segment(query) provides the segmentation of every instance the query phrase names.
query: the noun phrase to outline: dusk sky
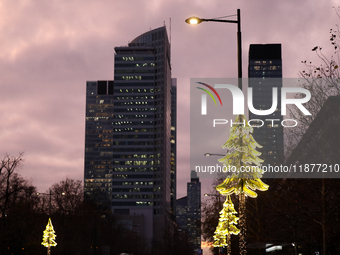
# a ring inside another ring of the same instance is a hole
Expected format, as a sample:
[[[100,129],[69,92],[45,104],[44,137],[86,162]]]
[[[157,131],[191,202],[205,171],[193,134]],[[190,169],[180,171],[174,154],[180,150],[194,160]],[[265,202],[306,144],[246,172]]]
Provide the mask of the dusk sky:
[[[197,0],[193,1],[175,0],[53,0],[46,1],[28,0],[1,0],[0,5],[0,78],[0,121],[0,156],[9,153],[14,156],[23,151],[25,160],[20,173],[42,192],[46,191],[51,185],[68,177],[83,180],[85,123],[85,97],[86,81],[97,80],[113,80],[114,47],[126,45],[137,36],[152,29],[165,25],[171,38],[172,77],[177,78],[178,94],[178,138],[177,143],[178,169],[178,198],[186,195],[186,185],[190,177],[189,92],[190,78],[237,78],[236,47],[236,24],[206,23],[191,27],[183,21],[189,17],[213,18],[235,14],[237,9],[241,9],[242,42],[243,54],[243,77],[247,77],[247,61],[249,44],[282,43],[283,78],[297,78],[305,66],[301,64],[302,60],[320,62],[315,53],[310,50],[315,46],[322,46],[325,56],[332,56],[333,50],[329,42],[329,32],[331,28],[335,29],[340,20],[334,8],[340,2],[333,0],[324,1],[316,0],[288,0],[284,1],[262,0],[240,0],[236,1],[224,0]],[[202,194],[212,188],[210,179],[204,179],[202,183]]]

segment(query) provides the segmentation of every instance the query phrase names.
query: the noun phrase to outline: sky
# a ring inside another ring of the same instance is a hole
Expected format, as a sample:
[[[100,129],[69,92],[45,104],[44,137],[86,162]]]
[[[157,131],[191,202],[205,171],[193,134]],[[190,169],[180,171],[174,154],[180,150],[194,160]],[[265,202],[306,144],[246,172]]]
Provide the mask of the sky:
[[[331,28],[335,29],[340,20],[333,6],[337,6],[337,1],[301,0],[274,1],[270,0],[240,0],[236,1],[224,0],[197,0],[193,1],[177,0],[55,0],[47,1],[29,0],[1,0],[0,5],[0,148],[0,158],[6,153],[16,156],[23,151],[25,161],[19,173],[42,192],[46,191],[51,185],[68,177],[83,180],[85,123],[85,97],[86,81],[97,80],[113,80],[114,46],[125,46],[138,35],[165,24],[171,40],[171,53],[172,77],[177,78],[178,108],[177,175],[177,198],[186,196],[186,184],[190,179],[190,105],[189,94],[190,78],[237,78],[236,24],[206,22],[196,26],[190,26],[183,21],[189,17],[213,18],[236,14],[236,9],[241,9],[243,77],[247,77],[247,61],[249,44],[282,43],[283,78],[296,78],[306,67],[300,62],[305,60],[320,63],[319,59],[311,49],[318,45],[323,47],[323,51],[326,56],[332,56],[333,50],[329,42],[329,32]],[[212,190],[211,179],[202,179],[202,194]]]

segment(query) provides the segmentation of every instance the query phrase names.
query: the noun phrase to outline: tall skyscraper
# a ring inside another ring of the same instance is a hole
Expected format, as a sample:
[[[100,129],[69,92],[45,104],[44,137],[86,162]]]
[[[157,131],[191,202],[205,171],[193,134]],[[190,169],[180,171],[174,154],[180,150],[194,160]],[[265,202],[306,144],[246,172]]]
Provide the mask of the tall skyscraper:
[[[196,171],[191,171],[191,180],[187,184],[187,196],[179,199],[177,199],[176,212],[176,221],[179,227],[187,233],[190,242],[193,246],[195,250],[201,249],[201,184],[197,175]]]
[[[170,46],[165,26],[144,33],[133,40],[127,46],[115,47],[115,58],[114,81],[101,81],[87,82],[86,115],[85,164],[85,193],[89,195],[99,192],[108,196],[114,215],[124,215],[124,220],[129,216],[140,215],[144,216],[144,229],[142,235],[150,241],[163,238],[163,233],[169,223],[171,211],[171,104],[171,81]]]
[[[249,51],[249,67],[248,71],[249,81],[249,87],[253,87],[253,105],[255,109],[264,110],[270,109],[272,105],[272,87],[278,87],[278,103],[275,112],[269,115],[261,116],[249,112],[249,119],[259,119],[263,121],[264,125],[259,128],[254,128],[253,137],[263,148],[259,149],[262,153],[261,157],[264,161],[264,164],[274,164],[283,163],[284,159],[283,134],[283,127],[280,125],[283,118],[281,114],[281,99],[282,77],[282,69],[281,44],[251,44]],[[276,121],[265,121],[271,119]]]

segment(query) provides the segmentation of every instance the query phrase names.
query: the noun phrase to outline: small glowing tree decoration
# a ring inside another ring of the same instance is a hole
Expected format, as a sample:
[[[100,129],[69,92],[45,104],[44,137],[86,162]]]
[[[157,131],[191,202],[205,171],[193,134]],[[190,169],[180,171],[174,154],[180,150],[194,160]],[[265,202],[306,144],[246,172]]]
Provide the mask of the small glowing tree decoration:
[[[236,210],[234,209],[234,205],[231,200],[232,199],[229,195],[223,205],[223,209],[220,212],[220,216],[218,225],[215,232],[214,238],[215,242],[213,243],[214,247],[223,247],[227,246],[227,254],[230,255],[231,253],[231,234],[238,235],[240,231],[234,224],[236,224],[239,219],[235,214],[237,214]]]
[[[47,226],[46,224],[46,228],[43,232],[43,240],[41,244],[46,247],[47,247],[47,255],[50,255],[51,253],[50,247],[52,246],[56,246],[57,244],[55,240],[56,235],[50,218],[49,218]]]
[[[229,170],[231,166],[234,173],[229,176],[220,184],[216,186],[216,190],[220,192],[223,196],[228,196],[234,193],[239,196],[239,224],[240,232],[239,237],[240,255],[246,255],[246,242],[245,238],[246,232],[246,196],[256,198],[257,196],[256,190],[264,191],[268,190],[268,185],[262,182],[261,178],[263,174],[263,170],[259,167],[263,160],[258,157],[262,154],[255,149],[263,147],[256,142],[251,134],[253,129],[248,123],[243,115],[237,115],[234,123],[230,131],[230,135],[227,141],[223,144],[222,148],[228,149],[228,153],[222,158],[217,161],[221,162]]]

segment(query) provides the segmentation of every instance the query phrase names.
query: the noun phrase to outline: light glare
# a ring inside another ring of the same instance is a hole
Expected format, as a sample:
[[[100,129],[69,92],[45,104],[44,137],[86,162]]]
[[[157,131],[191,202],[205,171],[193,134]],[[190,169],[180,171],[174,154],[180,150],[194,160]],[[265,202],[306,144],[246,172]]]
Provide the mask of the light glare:
[[[193,19],[189,19],[191,20],[189,21],[191,25],[195,25],[198,24],[198,20],[194,18],[191,18]]]

